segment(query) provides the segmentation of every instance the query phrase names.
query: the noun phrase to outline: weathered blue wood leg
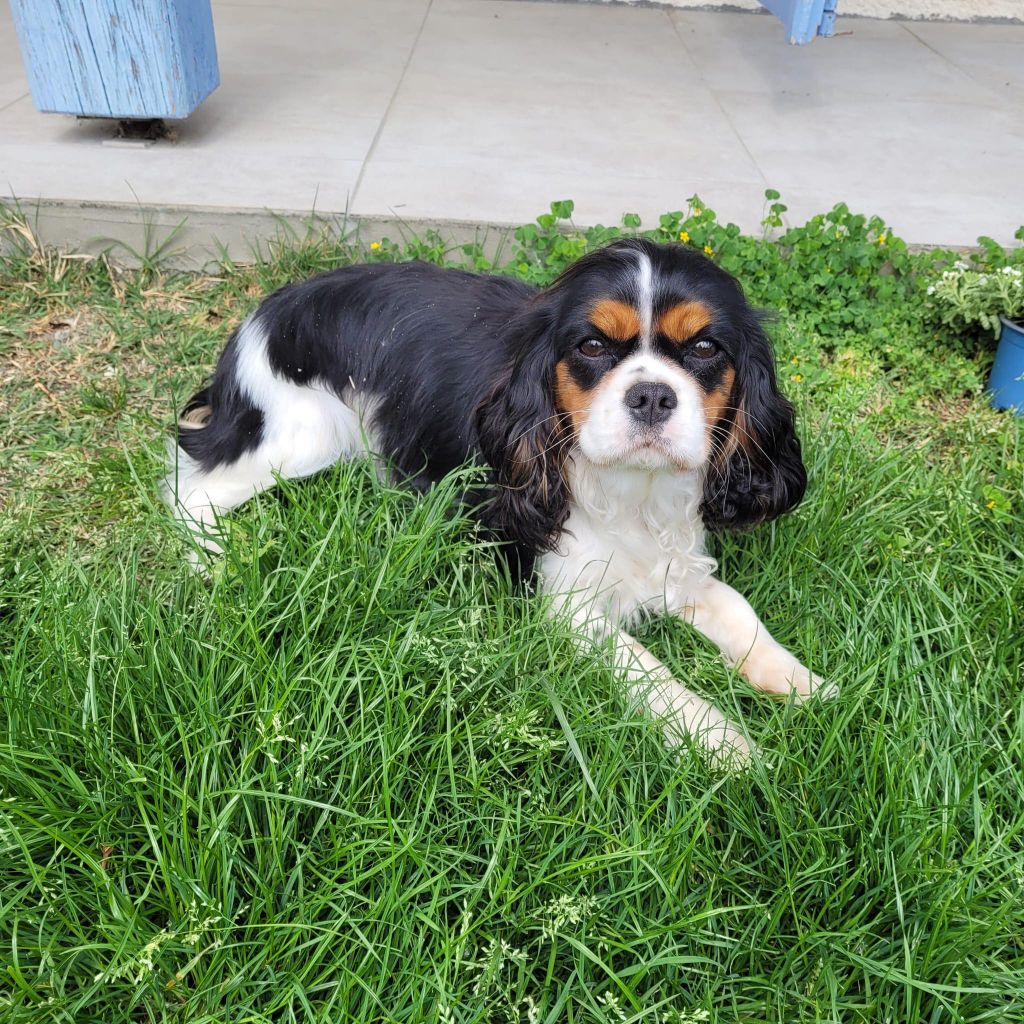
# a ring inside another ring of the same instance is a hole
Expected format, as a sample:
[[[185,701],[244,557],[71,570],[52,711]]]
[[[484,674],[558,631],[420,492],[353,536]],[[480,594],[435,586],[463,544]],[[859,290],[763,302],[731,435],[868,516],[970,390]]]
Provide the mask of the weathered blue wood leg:
[[[12,13],[33,98],[39,111],[91,116],[133,119],[185,118],[220,84],[210,0],[11,0]]]

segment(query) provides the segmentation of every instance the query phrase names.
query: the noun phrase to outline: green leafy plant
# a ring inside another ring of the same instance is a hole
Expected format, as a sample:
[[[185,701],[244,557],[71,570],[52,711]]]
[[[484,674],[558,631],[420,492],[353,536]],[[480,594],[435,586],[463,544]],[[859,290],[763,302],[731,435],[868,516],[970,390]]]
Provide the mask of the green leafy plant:
[[[991,269],[972,269],[965,261],[958,261],[952,268],[943,272],[927,289],[931,311],[940,322],[958,331],[978,325],[998,337],[1001,329],[1000,316],[1015,321],[1024,320],[1024,268],[1007,264]]]

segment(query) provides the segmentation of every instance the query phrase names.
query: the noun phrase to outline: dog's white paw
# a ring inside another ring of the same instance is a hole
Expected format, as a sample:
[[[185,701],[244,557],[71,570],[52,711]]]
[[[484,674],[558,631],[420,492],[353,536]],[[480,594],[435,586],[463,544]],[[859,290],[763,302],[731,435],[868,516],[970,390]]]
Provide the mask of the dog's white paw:
[[[709,759],[714,766],[729,771],[744,771],[748,769],[758,753],[757,747],[732,725],[728,725],[720,734],[713,734],[709,737],[701,736],[701,741],[707,744],[709,738],[715,745],[709,745]]]
[[[760,646],[750,653],[740,667],[740,671],[752,686],[766,693],[781,697],[793,697],[798,704],[813,698],[828,699],[838,694],[838,687],[812,672],[782,646],[773,643]]]
[[[737,727],[714,708],[709,707],[699,721],[681,721],[670,718],[664,722],[664,733],[667,745],[674,748],[689,740],[696,741],[706,752],[709,761],[717,767],[729,770],[742,771],[748,767],[756,754],[756,748]]]
[[[811,692],[802,700],[813,699],[821,701],[827,701],[838,697],[840,691],[839,686],[836,682],[826,680],[816,674],[811,673],[811,681],[812,679]]]
[[[839,689],[837,684],[827,681],[798,662],[790,681],[790,689],[785,695],[792,693],[795,703],[802,704],[812,700],[822,701],[831,699],[838,695]]]

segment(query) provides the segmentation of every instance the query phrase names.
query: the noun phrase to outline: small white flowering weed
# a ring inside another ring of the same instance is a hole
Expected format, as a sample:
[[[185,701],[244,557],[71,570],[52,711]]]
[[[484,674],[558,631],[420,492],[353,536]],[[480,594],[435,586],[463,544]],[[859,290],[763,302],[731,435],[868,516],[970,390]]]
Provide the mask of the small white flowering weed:
[[[1012,321],[1024,321],[1024,268],[1010,265],[987,271],[973,270],[963,261],[957,261],[951,269],[947,270],[927,288],[931,306],[942,323],[957,330],[976,323],[998,337],[1001,330],[1000,315]]]
[[[155,971],[162,947],[175,941],[185,946],[196,948],[206,939],[208,933],[225,918],[210,904],[193,898],[186,908],[184,919],[174,927],[168,925],[150,938],[137,953],[115,966],[109,966],[95,976],[94,981],[129,978],[136,984],[141,983],[147,976]],[[217,948],[222,941],[215,937],[208,944],[207,949]]]
[[[477,959],[463,961],[463,968],[468,972],[476,975],[472,991],[476,995],[484,994],[492,991],[506,991],[505,976],[506,967],[510,971],[517,965],[525,965],[528,961],[527,954],[502,939],[491,938],[478,954]]]
[[[598,901],[593,897],[586,895],[570,895],[566,894],[558,897],[548,903],[541,914],[542,932],[545,938],[552,939],[568,925],[578,925],[592,916],[598,907]]]

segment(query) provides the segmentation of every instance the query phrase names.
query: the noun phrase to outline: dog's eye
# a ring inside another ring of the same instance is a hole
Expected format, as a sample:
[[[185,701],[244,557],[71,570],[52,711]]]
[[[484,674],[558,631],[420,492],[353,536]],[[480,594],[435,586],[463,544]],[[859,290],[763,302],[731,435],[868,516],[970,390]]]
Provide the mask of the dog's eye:
[[[602,355],[606,351],[606,347],[603,342],[595,338],[588,338],[578,346],[578,350],[584,355],[590,357],[596,357]]]
[[[718,350],[718,345],[712,340],[707,338],[703,338],[698,340],[690,347],[690,351],[695,357],[705,359],[714,356]]]

